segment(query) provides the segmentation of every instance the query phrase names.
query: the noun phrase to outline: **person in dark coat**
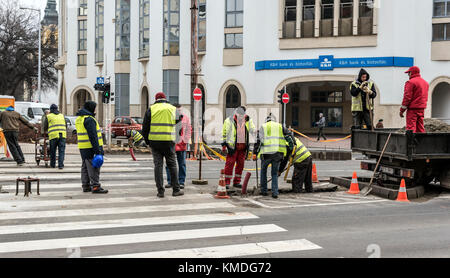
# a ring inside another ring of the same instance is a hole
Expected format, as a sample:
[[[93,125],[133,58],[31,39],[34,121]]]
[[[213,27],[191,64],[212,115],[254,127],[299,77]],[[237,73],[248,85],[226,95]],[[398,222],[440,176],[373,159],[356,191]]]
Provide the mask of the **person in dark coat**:
[[[371,130],[373,125],[372,121],[371,112],[373,116],[374,105],[373,104],[373,100],[377,97],[377,93],[375,88],[375,84],[371,81],[369,73],[365,70],[361,69],[358,76],[357,80],[352,83],[350,87],[350,91],[352,96],[352,107],[353,123],[354,121],[353,127],[356,129],[361,129],[364,123],[369,131]]]

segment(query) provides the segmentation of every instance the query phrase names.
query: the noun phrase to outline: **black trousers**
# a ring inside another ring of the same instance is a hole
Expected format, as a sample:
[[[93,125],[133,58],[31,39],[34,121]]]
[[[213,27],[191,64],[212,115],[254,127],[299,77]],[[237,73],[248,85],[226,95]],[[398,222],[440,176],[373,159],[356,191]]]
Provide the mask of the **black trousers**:
[[[164,158],[166,159],[166,163],[170,173],[171,179],[171,184],[173,187],[173,192],[177,192],[180,191],[180,188],[178,176],[177,161],[175,153],[175,145],[168,147],[163,148],[156,148],[152,147],[152,151],[154,163],[155,169],[154,167],[155,179],[156,185],[159,193],[163,193],[165,191],[164,186],[164,177],[163,173],[164,163]]]
[[[58,148],[58,167],[60,168],[64,168],[65,149],[66,147],[66,138],[62,138],[62,136],[59,137],[61,138],[57,138],[50,140],[50,155],[51,159],[50,166],[53,168],[57,167],[56,166],[56,154]]]
[[[366,125],[368,130],[370,130],[372,129],[372,125],[370,115],[370,111],[366,110],[364,111],[352,112],[353,118],[353,124],[356,130],[357,129],[362,129],[364,123]]]
[[[323,127],[319,127],[318,135],[318,139],[319,141],[321,137],[325,139],[323,140],[327,140],[327,139],[324,134],[323,131]]]
[[[313,192],[312,177],[312,158],[310,157],[300,163],[295,163],[294,166],[294,172],[292,180],[293,193],[301,193],[303,188],[303,183],[305,186],[305,190],[309,193]]]
[[[18,142],[18,132],[16,131],[5,131],[4,134],[10,151],[15,161],[19,164],[21,164],[25,162],[24,156],[20,146]]]

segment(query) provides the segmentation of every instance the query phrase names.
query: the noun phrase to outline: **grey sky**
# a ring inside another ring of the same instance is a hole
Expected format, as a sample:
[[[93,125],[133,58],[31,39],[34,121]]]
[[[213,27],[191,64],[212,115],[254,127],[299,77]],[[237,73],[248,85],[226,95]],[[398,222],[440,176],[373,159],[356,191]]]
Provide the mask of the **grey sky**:
[[[42,17],[44,16],[44,12],[47,1],[48,0],[20,0],[21,6],[25,7],[40,8],[42,12]],[[59,3],[59,0],[56,0],[57,4]],[[57,7],[58,9],[58,6]]]

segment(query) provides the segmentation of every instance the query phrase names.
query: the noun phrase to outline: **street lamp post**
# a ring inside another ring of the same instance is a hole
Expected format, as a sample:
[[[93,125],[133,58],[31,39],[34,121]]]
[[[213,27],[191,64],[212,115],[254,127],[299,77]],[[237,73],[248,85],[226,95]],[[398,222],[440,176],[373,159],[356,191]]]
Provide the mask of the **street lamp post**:
[[[41,102],[41,55],[42,57],[41,48],[41,43],[42,45],[41,39],[42,41],[41,32],[41,11],[40,9],[30,8],[20,7],[20,9],[27,10],[37,11],[39,15],[39,41],[38,60],[38,94],[39,102]]]

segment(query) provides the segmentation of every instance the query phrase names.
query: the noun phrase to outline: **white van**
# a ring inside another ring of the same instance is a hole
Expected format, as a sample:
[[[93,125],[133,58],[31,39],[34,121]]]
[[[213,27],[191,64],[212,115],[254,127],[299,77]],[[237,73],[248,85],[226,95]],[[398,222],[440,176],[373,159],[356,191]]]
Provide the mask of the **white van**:
[[[30,123],[40,123],[40,122],[45,110],[50,110],[50,106],[51,105],[42,103],[26,102],[15,102],[15,111],[16,111],[22,115],[26,115],[27,116],[31,119]]]

